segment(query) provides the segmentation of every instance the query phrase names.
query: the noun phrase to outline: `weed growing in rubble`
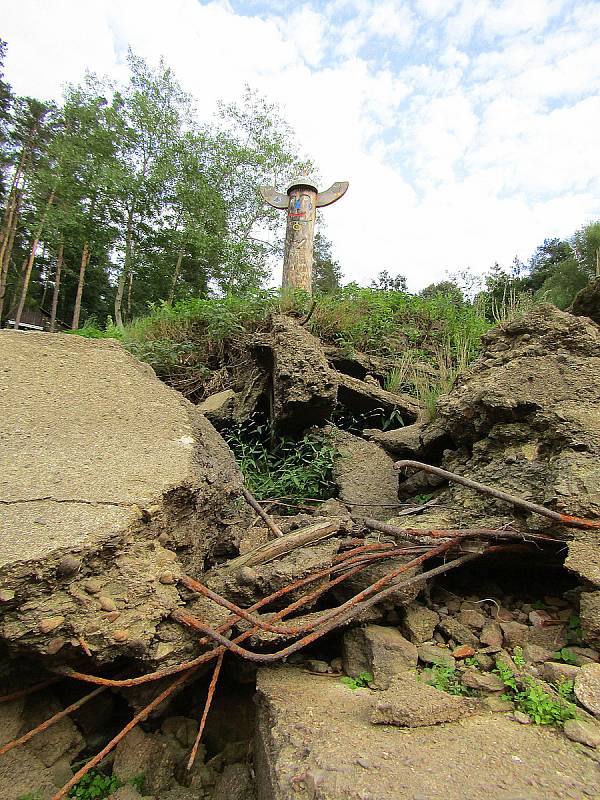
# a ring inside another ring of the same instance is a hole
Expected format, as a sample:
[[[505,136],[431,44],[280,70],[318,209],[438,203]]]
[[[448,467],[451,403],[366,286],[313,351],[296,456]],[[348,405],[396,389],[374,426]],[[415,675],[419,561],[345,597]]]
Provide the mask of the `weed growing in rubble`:
[[[223,431],[223,436],[229,445],[243,474],[249,491],[259,500],[288,500],[291,504],[311,500],[326,500],[334,495],[332,472],[336,449],[327,437],[318,433],[309,433],[297,441],[290,438],[273,439],[271,427],[266,423],[262,424],[255,419],[251,419]]]
[[[368,688],[368,685],[373,682],[374,678],[370,672],[363,672],[354,678],[347,676],[340,677],[340,682],[345,685],[353,691],[359,688]]]
[[[469,689],[462,684],[459,676],[455,668],[439,665],[435,665],[428,671],[429,675],[428,683],[440,690],[453,695],[470,695]]]
[[[69,791],[69,797],[78,800],[103,800],[119,789],[123,784],[115,775],[108,776],[97,770],[91,770]]]
[[[553,653],[553,660],[567,664],[577,666],[577,658],[574,653],[567,648],[564,647],[559,650]]]
[[[557,686],[559,699],[550,696],[537,682],[530,678],[524,678],[518,686],[516,676],[507,665],[499,662],[495,671],[499,674],[507,690],[503,697],[513,702],[518,710],[528,715],[533,722],[538,725],[553,725],[562,726],[567,720],[577,718],[576,707],[569,699],[572,694],[572,682],[566,680]]]

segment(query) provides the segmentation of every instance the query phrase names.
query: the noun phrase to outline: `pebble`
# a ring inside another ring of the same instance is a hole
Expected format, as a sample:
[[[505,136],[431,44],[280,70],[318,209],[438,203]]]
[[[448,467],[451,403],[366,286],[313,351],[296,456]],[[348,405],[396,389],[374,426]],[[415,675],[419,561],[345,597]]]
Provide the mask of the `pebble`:
[[[4,603],[12,601],[15,597],[15,592],[11,590],[5,589],[0,589],[0,602]]]
[[[566,736],[573,741],[595,748],[600,746],[600,726],[584,720],[571,719],[565,722],[563,730]]]
[[[129,634],[128,630],[124,629],[118,629],[113,632],[113,639],[118,642],[124,642],[129,638]]]
[[[65,618],[62,616],[55,616],[43,619],[38,623],[38,628],[41,633],[46,634],[51,632],[55,630],[59,627],[65,622]]]
[[[427,664],[437,664],[454,668],[456,664],[454,657],[452,655],[447,649],[438,647],[434,645],[423,644],[418,646],[418,656],[421,661]]]
[[[84,588],[87,593],[91,594],[95,594],[99,593],[102,587],[102,583],[99,579],[93,578],[89,578],[84,584]]]
[[[330,672],[330,668],[328,663],[320,660],[314,659],[308,659],[305,661],[305,665],[308,670],[320,674],[326,674]]]
[[[57,637],[50,640],[47,647],[47,653],[50,655],[54,655],[66,644],[67,640],[61,637]]]
[[[118,611],[114,611],[112,612],[108,612],[104,615],[104,619],[109,622],[113,622],[117,620],[120,616],[120,612]]]
[[[468,645],[462,645],[455,648],[452,654],[456,659],[462,659],[474,656],[476,652],[474,648]]]
[[[160,544],[164,546],[165,545],[169,542],[169,536],[167,533],[163,532],[157,537]]]
[[[81,567],[81,560],[71,555],[67,555],[60,561],[57,568],[57,572],[60,577],[71,577],[77,573]]]
[[[534,627],[544,627],[548,621],[550,621],[552,618],[548,612],[541,610],[534,610],[529,613],[529,620]]]
[[[362,758],[358,758],[356,761],[357,764],[365,769],[370,769],[371,767],[371,763],[366,759]]]
[[[242,566],[236,573],[236,582],[242,586],[254,586],[258,582],[259,576],[255,569],[247,566]]]
[[[494,693],[504,691],[505,687],[503,682],[499,676],[493,673],[481,673],[475,669],[469,668],[462,673],[462,683],[468,687]]]
[[[459,613],[458,619],[461,623],[477,630],[481,630],[484,626],[486,622],[486,617],[481,612],[476,610],[464,609]]]
[[[116,611],[117,609],[116,603],[110,598],[106,596],[101,596],[98,598],[101,609],[105,611]]]
[[[171,585],[175,583],[175,578],[174,574],[170,571],[164,571],[159,577],[159,582],[164,585]]]
[[[528,715],[524,713],[519,711],[515,711],[512,716],[515,721],[521,724],[531,724],[531,719]]]

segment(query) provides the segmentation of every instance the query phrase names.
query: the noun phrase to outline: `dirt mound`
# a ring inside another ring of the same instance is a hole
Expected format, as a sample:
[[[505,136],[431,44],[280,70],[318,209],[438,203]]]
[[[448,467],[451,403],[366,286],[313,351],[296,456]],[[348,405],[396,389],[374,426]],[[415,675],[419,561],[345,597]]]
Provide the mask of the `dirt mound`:
[[[2,609],[1,637],[16,650],[48,655],[61,651],[61,660],[87,649],[99,663],[128,654],[147,661],[162,660],[182,643],[161,640],[160,623],[180,601],[173,579],[183,568],[204,566],[204,561],[231,550],[239,536],[245,511],[238,506],[242,480],[230,451],[208,421],[187,401],[159,381],[150,368],[137,362],[117,342],[85,340],[75,336],[0,332],[2,413],[0,432],[5,460],[0,478],[0,516],[3,535],[0,547],[0,570]]]

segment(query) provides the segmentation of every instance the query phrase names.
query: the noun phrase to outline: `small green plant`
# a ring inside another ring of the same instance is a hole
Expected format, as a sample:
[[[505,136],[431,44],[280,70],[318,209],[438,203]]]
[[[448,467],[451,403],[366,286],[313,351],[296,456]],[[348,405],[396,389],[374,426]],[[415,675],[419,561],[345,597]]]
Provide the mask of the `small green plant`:
[[[373,675],[369,672],[362,672],[356,677],[344,676],[340,678],[340,682],[345,685],[353,691],[359,688],[366,688],[374,680]]]
[[[555,687],[561,699],[569,703],[574,703],[576,699],[574,692],[574,681],[571,679],[566,679],[556,683]]]
[[[521,646],[516,646],[513,651],[513,660],[516,666],[523,668],[526,664],[523,654],[523,650]]]
[[[580,644],[583,640],[583,635],[580,616],[576,614],[572,614],[569,619],[567,629],[567,640],[569,644]]]
[[[575,666],[577,665],[577,657],[568,648],[564,647],[559,650],[553,653],[553,659],[556,661]]]
[[[78,800],[103,800],[113,793],[123,785],[116,775],[108,776],[97,770],[92,769],[85,775],[80,780],[70,791],[69,797]]]
[[[576,718],[576,707],[567,698],[572,691],[572,682],[566,681],[560,684],[561,688],[557,688],[560,699],[553,698],[536,682],[530,678],[526,678],[521,681],[521,689],[518,685],[515,675],[509,667],[500,661],[495,670],[500,676],[508,691],[503,695],[504,699],[512,700],[518,710],[528,715],[535,724],[542,725],[554,725],[561,726],[569,719]]]
[[[429,671],[430,678],[428,682],[439,690],[454,695],[470,695],[469,689],[462,684],[455,668],[439,665],[435,665]]]
[[[42,796],[40,792],[35,792],[37,793],[29,793],[22,795],[21,795],[16,799],[19,800],[42,800]]]
[[[544,610],[548,607],[547,606],[542,600],[537,600],[532,603],[531,604],[532,609],[537,610]]]
[[[463,660],[465,661],[464,662],[465,666],[477,668],[479,667],[479,663],[476,657],[468,657]]]

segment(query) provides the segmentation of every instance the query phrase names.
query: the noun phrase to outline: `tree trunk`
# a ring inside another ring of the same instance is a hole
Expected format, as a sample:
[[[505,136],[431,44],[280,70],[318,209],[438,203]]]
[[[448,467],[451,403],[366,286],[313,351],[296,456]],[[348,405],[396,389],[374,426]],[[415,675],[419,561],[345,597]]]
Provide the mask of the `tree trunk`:
[[[127,308],[127,313],[130,320],[131,318],[131,307],[132,289],[133,273],[131,270],[129,273],[128,289]]]
[[[168,299],[168,304],[171,305],[173,301],[177,280],[179,276],[181,268],[182,261],[184,253],[183,247],[179,250],[172,281],[171,287]]]
[[[126,281],[130,266],[131,258],[132,237],[133,227],[133,204],[128,211],[126,237],[126,245],[123,269],[119,277],[116,296],[115,297],[115,323],[119,328],[123,328],[122,316],[121,312]]]
[[[21,295],[16,313],[15,320],[14,329],[18,330],[28,291],[31,274],[33,267],[36,253],[43,230],[47,214],[54,200],[55,193],[53,189],[48,200],[40,221],[40,224],[34,238],[25,270]]]
[[[79,278],[71,327],[72,330],[77,330],[79,323],[82,297],[85,279],[85,273],[90,257],[88,242],[84,240],[80,265]]]
[[[60,289],[61,273],[64,254],[64,242],[61,240],[58,250],[57,257],[55,278],[51,312],[50,327],[50,332],[55,332],[57,311]]]
[[[8,275],[13,247],[18,223],[21,199],[21,192],[18,190],[11,227],[8,232],[8,236],[1,249],[0,268],[0,328],[1,326],[8,279]]]

